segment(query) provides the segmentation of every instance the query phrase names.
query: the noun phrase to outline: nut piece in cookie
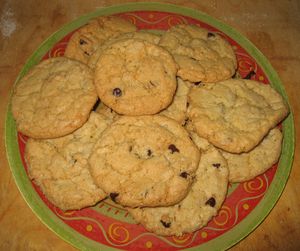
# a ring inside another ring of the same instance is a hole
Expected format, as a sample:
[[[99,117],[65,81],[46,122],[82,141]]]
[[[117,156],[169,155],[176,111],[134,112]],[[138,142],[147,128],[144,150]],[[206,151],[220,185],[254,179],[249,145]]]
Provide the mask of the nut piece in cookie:
[[[116,36],[122,33],[131,32],[135,31],[136,29],[135,25],[126,20],[116,16],[103,16],[91,20],[85,25],[77,30],[72,36],[69,41],[64,55],[69,58],[75,59],[84,63],[87,63],[89,59],[97,49],[100,46],[108,39],[112,37]]]
[[[114,42],[103,50],[97,62],[95,70],[95,84],[97,92],[101,101],[119,114],[130,115],[147,115],[157,113],[168,106],[172,101],[177,86],[176,77],[177,66],[173,58],[169,52],[157,45],[138,39],[125,39]]]
[[[26,145],[25,158],[28,165],[28,173],[30,178],[37,184],[48,199],[56,206],[64,210],[74,210],[93,205],[107,196],[105,192],[96,186],[90,174],[88,166],[88,158],[91,153],[94,146],[103,131],[110,123],[105,117],[94,112],[92,112],[89,119],[81,128],[66,136],[54,139],[43,140],[29,139]]]
[[[92,175],[96,184],[104,190],[116,202],[122,205],[133,207],[142,206],[148,206],[171,205],[183,199],[186,195],[193,181],[194,175],[198,166],[200,154],[198,150],[183,127],[173,120],[163,116],[156,115],[154,116],[123,116],[111,124],[111,126],[105,130],[95,147],[89,161]]]
[[[194,141],[201,151],[201,157],[198,168],[196,172],[195,179],[189,192],[185,198],[177,204],[169,207],[155,207],[133,208],[135,209],[128,208],[128,210],[136,221],[142,224],[146,229],[159,235],[167,236],[172,235],[180,236],[184,234],[198,230],[206,225],[212,217],[216,215],[226,196],[228,183],[228,170],[226,161],[218,150],[211,145],[204,148],[202,148],[203,144],[198,140]]]
[[[45,60],[35,66],[16,84],[12,98],[12,112],[16,122],[18,131],[32,138],[53,138],[67,135],[83,125],[88,119],[90,112],[97,100],[97,96],[93,81],[93,73],[89,67],[77,61],[62,57],[58,57]]]
[[[189,101],[188,116],[192,126],[199,136],[205,138],[214,145],[228,152],[235,153],[247,152],[254,148],[264,137],[267,133],[286,117],[289,112],[288,107],[280,94],[275,91],[270,85],[266,85],[252,80],[232,79],[226,81],[204,85],[192,88],[189,94]]]
[[[233,76],[237,67],[237,62],[235,54],[230,44],[218,34],[210,32],[207,30],[194,25],[181,24],[172,27],[164,34],[163,34],[159,44],[171,52],[179,66],[179,69],[177,75],[183,79],[193,82],[197,82],[201,81],[206,82],[214,82],[228,79]]]

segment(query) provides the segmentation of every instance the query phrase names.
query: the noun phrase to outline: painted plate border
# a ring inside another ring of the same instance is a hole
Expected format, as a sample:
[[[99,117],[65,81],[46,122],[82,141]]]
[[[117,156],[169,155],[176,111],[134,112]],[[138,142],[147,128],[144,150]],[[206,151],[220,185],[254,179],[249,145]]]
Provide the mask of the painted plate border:
[[[251,55],[264,71],[268,78],[272,87],[276,89],[285,99],[288,104],[288,99],[284,88],[277,74],[265,56],[246,38],[234,29],[218,20],[200,11],[176,5],[170,4],[150,2],[130,3],[102,8],[83,16],[64,26],[45,40],[26,62],[15,83],[34,65],[38,63],[49,49],[67,34],[85,23],[90,19],[100,15],[107,15],[126,12],[147,10],[148,11],[164,11],[188,16],[202,21],[222,31],[228,35],[239,44]],[[11,104],[9,104],[7,110],[5,125],[5,143],[9,164],[16,183],[23,197],[29,206],[37,216],[47,227],[73,246],[82,250],[99,250],[99,248],[107,250],[116,250],[116,249],[96,242],[78,234],[75,230],[63,223],[42,201],[32,186],[24,169],[18,147],[17,134],[16,126],[11,111]],[[285,186],[289,176],[293,161],[295,140],[295,131],[292,110],[290,114],[283,123],[283,132],[284,138],[283,142],[282,153],[275,176],[264,197],[251,213],[236,226],[232,229],[219,237],[203,244],[197,247],[188,248],[187,250],[223,250],[231,247],[252,232],[265,218],[276,204]]]

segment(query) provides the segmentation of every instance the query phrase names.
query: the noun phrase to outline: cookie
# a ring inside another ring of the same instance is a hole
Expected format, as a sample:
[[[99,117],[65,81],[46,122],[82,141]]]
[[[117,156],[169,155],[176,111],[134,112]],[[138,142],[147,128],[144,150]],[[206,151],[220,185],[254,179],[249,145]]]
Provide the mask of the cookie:
[[[175,120],[179,123],[183,125],[185,122],[187,115],[186,116],[187,106],[187,99],[190,87],[191,87],[191,83],[190,83],[179,78],[177,78],[177,88],[172,103],[164,110],[158,114],[166,116]]]
[[[53,138],[67,135],[83,125],[88,118],[91,110],[97,99],[96,91],[93,82],[93,73],[87,66],[77,61],[62,57],[58,57],[45,60],[32,68],[19,82],[15,87],[12,99],[12,112],[16,122],[18,131],[32,138]]]
[[[116,202],[122,205],[131,207],[146,206],[171,205],[181,200],[185,197],[193,180],[194,174],[198,166],[200,154],[197,148],[191,140],[186,130],[175,121],[164,116],[157,115],[153,116],[122,116],[104,131],[93,151],[89,160],[91,172],[96,184],[104,190]]]
[[[85,25],[80,28],[73,34],[68,43],[65,52],[64,56],[70,58],[75,59],[84,63],[88,63],[89,58],[90,58],[100,45],[102,45],[106,40],[110,38],[118,35],[122,33],[131,32],[135,31],[136,29],[135,25],[126,20],[116,16],[103,16],[91,20]]]
[[[261,143],[248,153],[236,154],[229,153],[224,151],[220,151],[228,163],[229,171],[229,182],[241,182],[249,180],[263,173],[274,165],[278,160],[280,156],[281,151],[282,135],[281,131],[277,128],[270,130],[267,136],[263,139]]]
[[[95,70],[95,84],[98,95],[101,101],[119,114],[130,115],[147,115],[157,113],[168,106],[171,103],[177,87],[176,76],[177,66],[172,56],[164,49],[154,44],[138,39],[125,39],[116,42],[105,48],[98,60]]]
[[[159,44],[171,52],[179,66],[178,75],[180,77],[184,80],[188,80],[192,82],[214,82],[228,79],[233,76],[237,67],[237,62],[235,54],[230,44],[218,34],[199,27],[195,25],[180,24],[172,27],[164,34],[163,34]]]
[[[135,32],[121,33],[121,34],[115,37],[113,37],[104,43],[103,45],[98,47],[96,51],[91,55],[88,61],[88,66],[93,69],[94,69],[98,60],[100,56],[100,55],[105,47],[115,42],[120,40],[127,39],[131,38],[144,40],[157,45],[160,39],[160,35],[155,34],[150,32],[144,31],[137,31]]]
[[[26,145],[25,158],[28,164],[28,169],[29,177],[38,185],[49,200],[56,206],[63,210],[78,209],[93,205],[106,197],[106,193],[101,189],[96,186],[90,174],[88,166],[88,158],[97,140],[100,136],[102,132],[109,124],[104,117],[94,112],[92,112],[88,121],[82,127],[71,134],[60,138],[43,140],[29,139]]]
[[[226,196],[228,183],[228,172],[227,163],[218,150],[212,146],[203,146],[206,148],[202,148],[203,144],[200,139],[194,141],[202,151],[199,166],[196,172],[195,180],[187,196],[182,201],[175,205],[168,207],[142,208],[128,209],[135,221],[142,224],[147,230],[163,236],[177,235],[178,236],[195,231],[205,226],[212,217],[216,215]]]
[[[286,117],[289,112],[288,108],[280,94],[275,91],[270,85],[266,85],[252,80],[233,79],[220,82],[201,85],[190,90],[189,97],[188,117],[199,136],[206,138],[212,144],[228,152],[235,153],[247,152],[254,148],[263,138],[267,133]]]

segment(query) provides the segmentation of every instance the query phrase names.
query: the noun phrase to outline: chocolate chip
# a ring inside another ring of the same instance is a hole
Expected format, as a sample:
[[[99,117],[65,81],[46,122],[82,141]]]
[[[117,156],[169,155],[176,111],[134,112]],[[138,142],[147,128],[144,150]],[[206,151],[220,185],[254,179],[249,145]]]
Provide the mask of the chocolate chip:
[[[217,168],[219,168],[221,164],[219,163],[213,163],[212,165]]]
[[[187,178],[189,174],[187,172],[184,172],[180,173],[180,175],[181,177],[186,179]]]
[[[147,155],[150,157],[152,154],[152,152],[149,148],[147,151]]]
[[[154,82],[150,81],[149,80],[150,85],[154,87],[156,87],[156,84]]]
[[[110,197],[115,203],[116,201],[116,197],[120,194],[118,193],[110,193]]]
[[[208,199],[205,204],[210,206],[213,207],[215,206],[216,202],[214,198],[212,197]]]
[[[120,97],[122,94],[122,92],[120,88],[117,88],[113,89],[113,95],[117,97]]]
[[[96,110],[100,103],[100,99],[98,99],[94,105],[92,109],[93,111],[97,111]]]
[[[244,78],[245,79],[251,79],[253,75],[254,77],[256,75],[255,71],[251,70]]]
[[[174,144],[170,144],[172,145],[169,145],[168,149],[170,150],[172,154],[175,152],[179,152],[179,150]]]
[[[195,86],[199,86],[201,83],[201,81],[197,82],[194,83]]]
[[[207,36],[208,38],[215,37],[215,34],[211,32],[208,32]]]
[[[166,228],[169,228],[171,226],[171,222],[165,222],[162,220],[160,220],[161,224]]]
[[[81,39],[79,41],[80,45],[87,44],[87,42],[85,40]]]
[[[186,118],[183,124],[183,126],[186,126],[188,124],[189,120],[190,119]]]

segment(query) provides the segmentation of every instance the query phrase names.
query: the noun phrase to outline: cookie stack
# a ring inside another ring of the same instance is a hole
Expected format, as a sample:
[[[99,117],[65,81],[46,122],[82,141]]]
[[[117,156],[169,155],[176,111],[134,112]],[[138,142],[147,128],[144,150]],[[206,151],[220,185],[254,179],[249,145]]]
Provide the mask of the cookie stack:
[[[281,149],[282,133],[276,126],[286,117],[289,111],[282,97],[268,85],[251,80],[233,79],[237,68],[236,56],[230,44],[219,35],[194,25],[176,25],[160,35],[145,31],[138,31],[134,25],[118,17],[110,16],[95,18],[76,31],[68,43],[64,56],[45,60],[35,66],[16,85],[12,99],[12,111],[19,131],[29,137],[26,147],[25,158],[28,165],[28,175],[41,189],[50,202],[63,210],[73,210],[91,206],[108,197],[117,203],[127,208],[135,220],[150,231],[160,235],[179,235],[194,231],[206,225],[211,218],[216,215],[226,196],[228,183],[249,180],[265,171],[278,161]]]

